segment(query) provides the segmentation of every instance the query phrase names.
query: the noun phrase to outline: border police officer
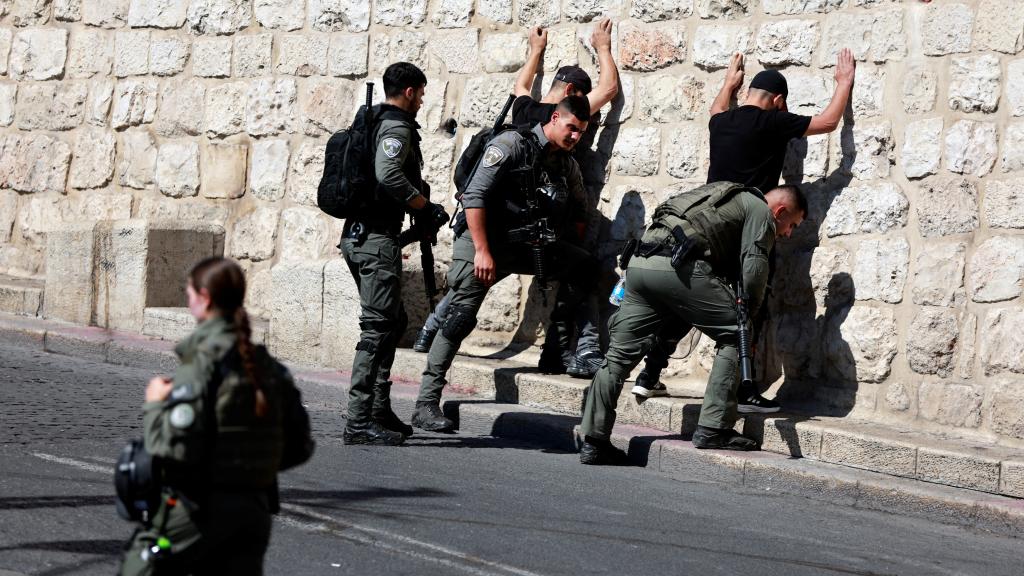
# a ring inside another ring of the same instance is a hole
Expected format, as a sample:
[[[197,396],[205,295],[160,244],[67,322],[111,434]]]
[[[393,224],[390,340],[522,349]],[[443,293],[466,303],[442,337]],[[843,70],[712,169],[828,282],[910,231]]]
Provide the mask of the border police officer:
[[[572,96],[561,100],[547,123],[500,133],[485,149],[479,165],[462,198],[465,209],[453,248],[453,258],[448,274],[448,283],[454,293],[441,330],[431,345],[412,424],[426,430],[449,430],[454,424],[440,410],[440,401],[447,371],[462,341],[474,328],[478,311],[489,288],[496,282],[513,273],[535,275],[535,281],[558,280],[566,284],[575,299],[583,298],[595,281],[596,263],[587,252],[557,237],[571,206],[582,206],[581,202],[569,202],[570,196],[579,200],[585,197],[579,166],[569,153],[587,128],[591,108],[585,98]],[[549,328],[563,336],[572,329],[567,318],[553,318]]]
[[[675,321],[696,328],[716,341],[716,353],[693,442],[697,448],[756,450],[758,443],[731,430],[736,420],[736,391],[739,384],[737,338],[739,328],[732,282],[742,282],[752,313],[763,303],[768,271],[768,255],[777,237],[788,237],[807,214],[807,201],[796,186],[776,187],[763,196],[758,189],[720,181],[675,196],[658,207],[626,271],[627,295],[609,323],[610,342],[605,363],[592,381],[585,403],[581,426],[585,438],[579,455],[583,464],[624,464],[627,455],[608,442],[616,418],[615,407],[624,381],[646,352],[651,337],[667,322]]]
[[[390,373],[398,341],[404,332],[407,320],[401,297],[402,259],[398,237],[407,211],[419,212],[427,222],[447,222],[447,215],[441,205],[429,202],[424,194],[426,185],[421,176],[422,160],[415,117],[422,104],[427,81],[423,72],[413,64],[401,62],[389,65],[382,77],[386,101],[374,108],[375,132],[372,136],[374,155],[373,169],[377,183],[375,196],[345,222],[341,248],[358,290],[361,304],[360,325],[361,332],[353,363],[347,418],[343,439],[346,444],[399,445],[413,430],[393,413],[390,403]]]

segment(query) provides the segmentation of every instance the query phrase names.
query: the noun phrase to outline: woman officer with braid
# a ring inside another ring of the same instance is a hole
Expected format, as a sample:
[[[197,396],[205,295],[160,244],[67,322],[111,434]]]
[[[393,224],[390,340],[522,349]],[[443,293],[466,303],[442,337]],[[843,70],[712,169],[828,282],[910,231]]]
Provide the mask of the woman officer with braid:
[[[145,449],[152,455],[161,492],[147,525],[139,528],[126,547],[121,574],[261,574],[264,554],[270,540],[271,514],[277,511],[277,472],[307,460],[313,451],[308,419],[290,374],[260,346],[252,344],[249,320],[244,307],[245,277],[237,263],[223,258],[209,258],[198,263],[190,272],[187,289],[189,309],[199,325],[174,349],[182,362],[171,379],[155,376],[146,387],[143,422]]]

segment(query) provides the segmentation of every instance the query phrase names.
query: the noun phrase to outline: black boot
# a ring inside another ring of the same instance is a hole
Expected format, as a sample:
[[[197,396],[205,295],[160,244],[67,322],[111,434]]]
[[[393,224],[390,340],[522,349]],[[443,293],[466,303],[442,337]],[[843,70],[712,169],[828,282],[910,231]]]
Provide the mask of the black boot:
[[[389,380],[388,382],[374,384],[374,397],[371,415],[373,420],[384,428],[401,434],[405,437],[410,437],[413,433],[413,428],[401,421],[401,419],[395,415],[391,407],[390,396],[390,391],[392,384]]]
[[[539,372],[546,374],[564,374],[572,359],[572,353],[567,350],[560,350],[556,348],[545,346],[542,350],[538,365]]]
[[[743,451],[759,450],[759,443],[754,439],[744,436],[732,429],[718,429],[698,425],[692,437],[693,445],[699,449],[717,449]]]
[[[372,445],[395,446],[401,445],[405,439],[402,434],[384,428],[374,421],[372,421],[362,424],[354,424],[350,423],[346,425],[343,435],[343,443],[347,445]]]
[[[432,402],[417,402],[416,406],[411,422],[414,427],[429,431],[450,431],[454,429],[454,425],[453,421],[445,417],[438,403]]]
[[[606,440],[600,440],[586,436],[580,450],[580,460],[583,465],[606,465],[621,466],[629,464],[629,460],[626,452],[616,447]]]
[[[637,376],[632,392],[635,395],[644,398],[648,398],[662,396],[668,396],[667,388],[664,384],[660,382],[660,371],[656,372],[645,367]]]
[[[413,346],[414,351],[424,353],[428,352],[437,333],[436,329],[432,331],[424,329],[421,329],[418,333]]]

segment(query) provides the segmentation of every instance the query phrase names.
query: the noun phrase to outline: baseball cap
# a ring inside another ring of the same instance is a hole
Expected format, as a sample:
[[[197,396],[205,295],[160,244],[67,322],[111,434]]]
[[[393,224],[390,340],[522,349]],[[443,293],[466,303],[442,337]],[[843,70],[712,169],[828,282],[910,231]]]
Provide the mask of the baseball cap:
[[[577,66],[570,65],[559,68],[554,79],[560,81],[571,84],[577,89],[583,92],[583,94],[588,94],[592,88],[591,80],[589,76],[584,70]]]
[[[773,94],[782,95],[785,99],[788,95],[788,85],[784,76],[776,70],[763,70],[755,75],[751,82],[749,87],[764,90]]]

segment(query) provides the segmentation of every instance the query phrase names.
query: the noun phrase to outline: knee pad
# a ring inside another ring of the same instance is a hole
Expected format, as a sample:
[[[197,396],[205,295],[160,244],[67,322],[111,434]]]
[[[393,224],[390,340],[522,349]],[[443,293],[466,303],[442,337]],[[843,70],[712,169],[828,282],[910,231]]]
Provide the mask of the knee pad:
[[[460,342],[471,333],[477,322],[475,312],[472,308],[451,306],[442,324],[442,333],[446,339],[455,342]]]

